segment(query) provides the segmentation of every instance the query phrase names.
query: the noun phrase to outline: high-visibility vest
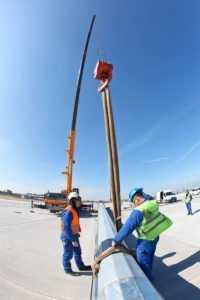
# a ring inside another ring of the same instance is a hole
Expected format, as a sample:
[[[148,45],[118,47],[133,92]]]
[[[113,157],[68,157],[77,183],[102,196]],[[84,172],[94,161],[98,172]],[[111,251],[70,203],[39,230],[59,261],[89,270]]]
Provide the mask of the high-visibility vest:
[[[149,240],[147,241],[152,241],[156,238],[163,232],[166,230],[173,224],[171,220],[159,211],[159,207],[157,201],[155,200],[146,200],[146,201],[137,207],[136,206],[136,210],[142,211],[141,212],[143,216],[143,219],[139,226],[136,230],[139,238]]]
[[[189,193],[185,200],[186,203],[189,203],[191,201],[190,196],[190,195]]]
[[[74,210],[70,204],[69,206],[68,206],[63,210],[67,210],[71,211],[72,215],[72,219],[71,226],[72,232],[74,235],[79,233],[80,231],[81,233],[81,226],[80,228],[79,218],[78,214],[75,209]],[[63,224],[62,220],[62,216],[61,218],[61,223],[60,225],[61,229],[61,233],[62,235],[66,235],[66,231],[65,233]]]

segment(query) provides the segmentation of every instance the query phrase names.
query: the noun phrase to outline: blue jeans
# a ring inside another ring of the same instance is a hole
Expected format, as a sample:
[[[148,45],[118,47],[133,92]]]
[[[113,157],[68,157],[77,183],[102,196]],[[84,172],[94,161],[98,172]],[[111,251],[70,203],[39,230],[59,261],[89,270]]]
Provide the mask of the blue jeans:
[[[159,237],[158,237],[153,241],[148,241],[144,239],[138,239],[137,242],[137,246],[136,253],[137,261],[140,266],[146,275],[149,279],[151,281],[153,280],[152,271],[154,258],[154,254],[156,249],[157,242],[158,244]]]
[[[62,263],[65,271],[70,272],[72,272],[71,265],[71,259],[74,257],[75,262],[79,270],[84,267],[84,263],[83,263],[81,254],[82,254],[78,236],[76,236],[76,242],[78,242],[79,247],[74,247],[72,244],[71,240],[70,240],[66,238],[63,239],[61,236],[61,238],[63,246],[63,252]]]
[[[189,203],[186,203],[186,206],[188,211],[188,215],[192,215],[192,213],[191,202],[187,202]]]

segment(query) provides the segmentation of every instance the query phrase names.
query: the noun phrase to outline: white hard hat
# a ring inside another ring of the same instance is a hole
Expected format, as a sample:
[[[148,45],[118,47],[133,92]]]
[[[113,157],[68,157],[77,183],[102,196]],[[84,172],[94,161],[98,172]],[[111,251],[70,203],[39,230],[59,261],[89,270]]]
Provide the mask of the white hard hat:
[[[70,192],[68,196],[68,199],[71,200],[73,198],[79,199],[80,197],[77,192]]]

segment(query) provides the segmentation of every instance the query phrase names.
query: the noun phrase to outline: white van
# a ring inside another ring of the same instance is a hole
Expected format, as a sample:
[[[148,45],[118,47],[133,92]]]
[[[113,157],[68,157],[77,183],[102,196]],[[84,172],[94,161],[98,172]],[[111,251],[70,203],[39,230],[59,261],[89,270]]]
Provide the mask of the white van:
[[[200,196],[200,187],[195,187],[197,188],[193,188],[191,191],[191,195],[194,196]]]
[[[165,191],[161,191],[157,192],[157,201],[160,203],[165,203],[163,202],[167,203],[176,202],[177,200],[177,198],[174,192],[170,190],[163,190]]]

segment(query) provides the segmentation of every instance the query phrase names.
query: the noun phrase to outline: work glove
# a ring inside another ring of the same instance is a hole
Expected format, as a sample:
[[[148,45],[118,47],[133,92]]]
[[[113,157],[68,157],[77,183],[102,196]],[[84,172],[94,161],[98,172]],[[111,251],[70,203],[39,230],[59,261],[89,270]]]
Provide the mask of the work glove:
[[[112,243],[112,247],[116,248],[118,244],[119,243],[116,243],[113,239]]]

